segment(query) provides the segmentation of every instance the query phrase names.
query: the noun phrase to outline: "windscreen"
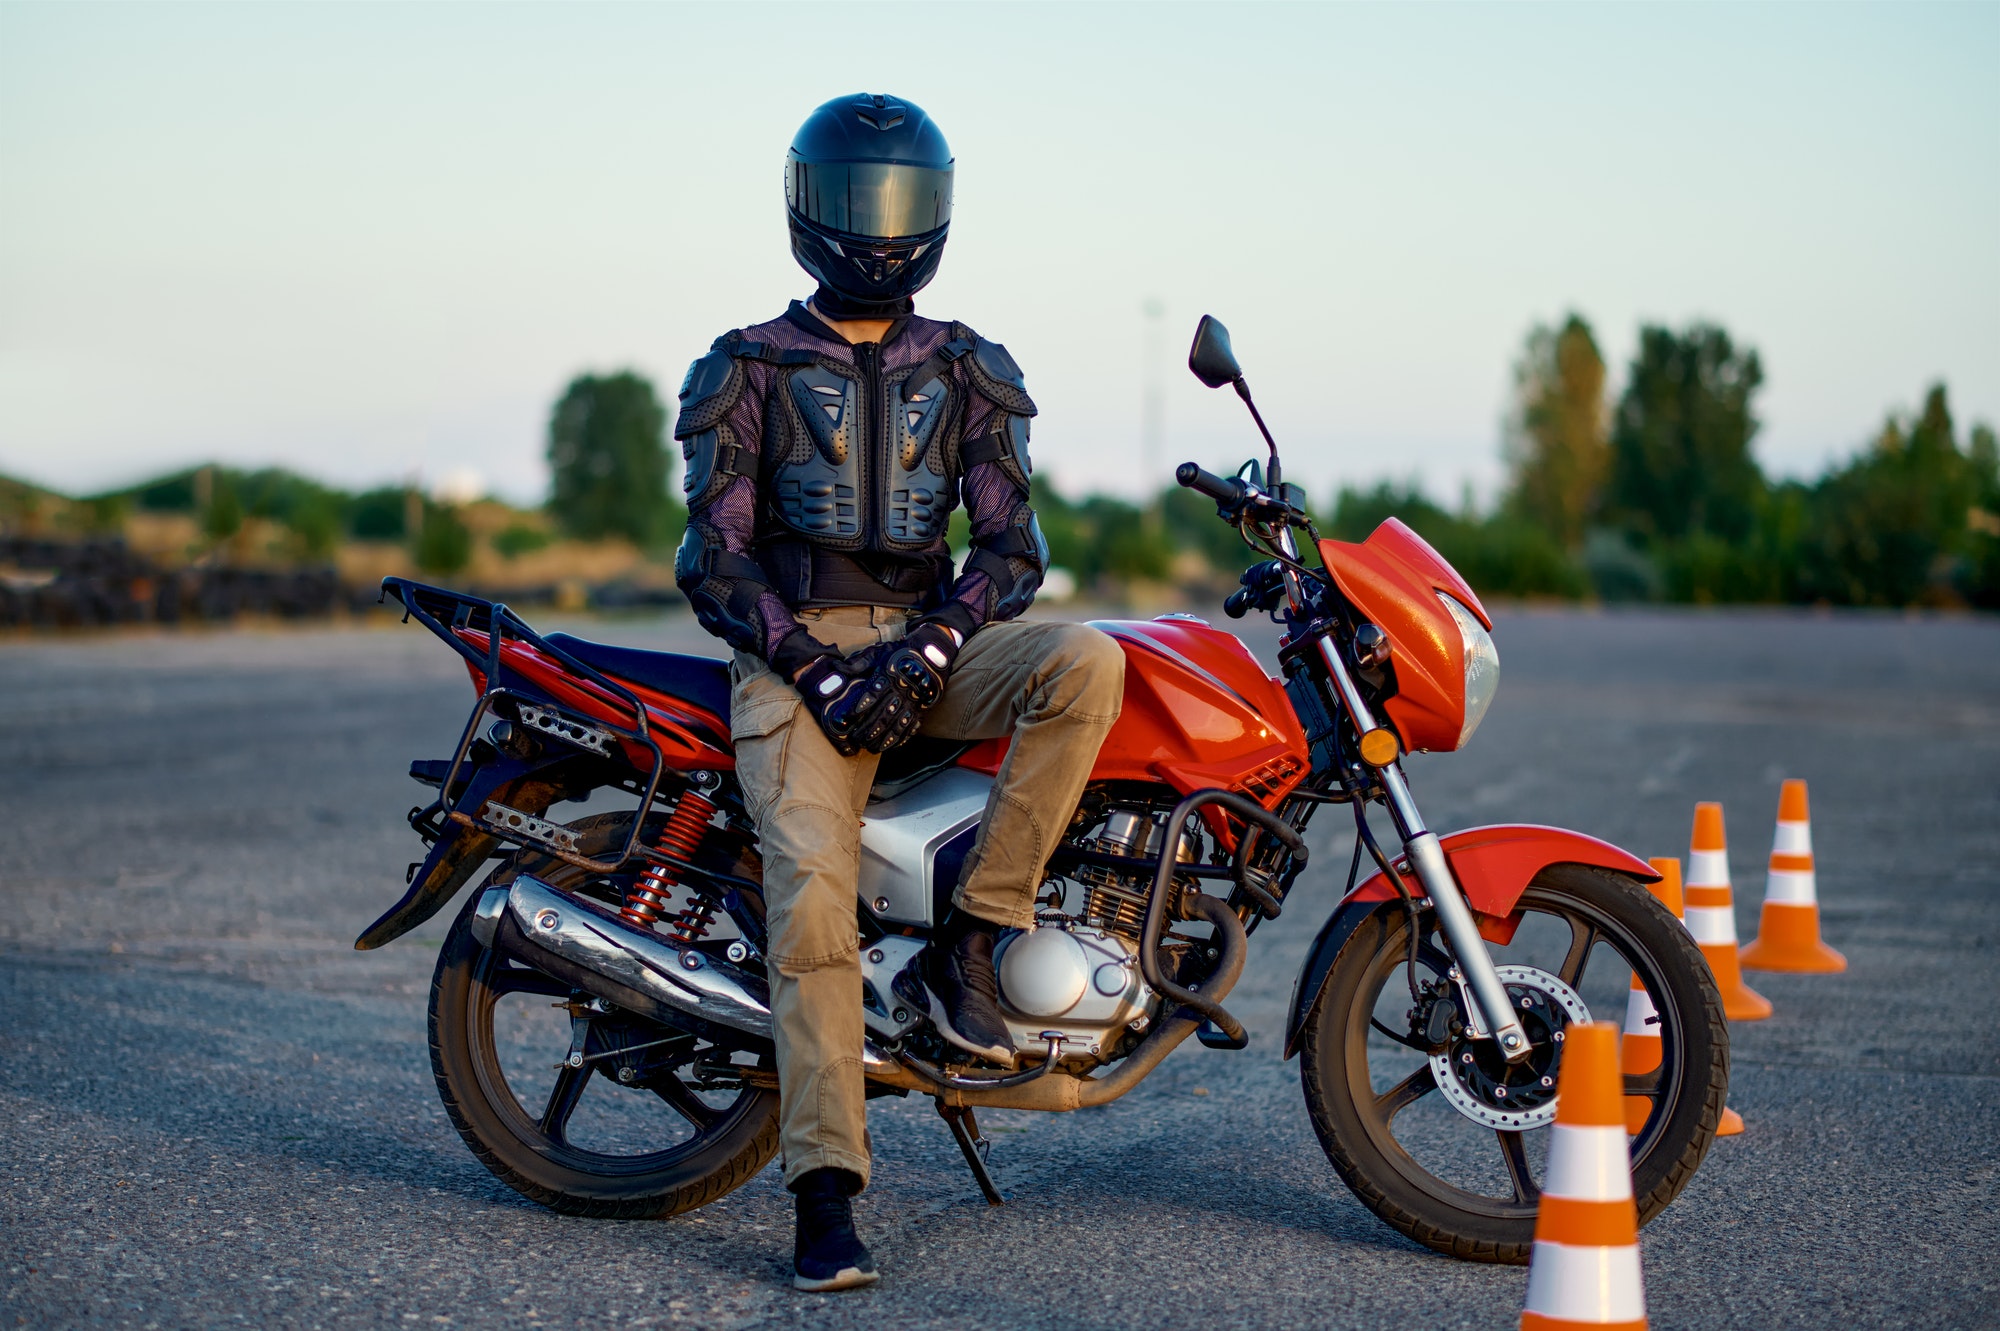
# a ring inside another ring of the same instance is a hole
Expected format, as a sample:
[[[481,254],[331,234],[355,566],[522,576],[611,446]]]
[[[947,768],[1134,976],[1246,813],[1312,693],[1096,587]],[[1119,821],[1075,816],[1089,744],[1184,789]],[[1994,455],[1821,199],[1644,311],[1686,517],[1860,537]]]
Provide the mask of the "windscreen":
[[[899,163],[871,162],[812,164],[793,156],[788,156],[786,183],[788,204],[809,221],[829,229],[870,239],[893,239],[922,235],[949,223],[952,200],[952,167],[940,169]]]

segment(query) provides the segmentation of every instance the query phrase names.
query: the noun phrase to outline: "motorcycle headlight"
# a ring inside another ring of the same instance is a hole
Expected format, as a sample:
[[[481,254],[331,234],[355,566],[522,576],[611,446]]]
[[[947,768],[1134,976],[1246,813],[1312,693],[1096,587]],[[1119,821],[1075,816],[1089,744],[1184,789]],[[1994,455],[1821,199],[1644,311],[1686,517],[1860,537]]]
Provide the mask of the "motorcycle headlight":
[[[1438,596],[1456,622],[1461,633],[1464,650],[1464,719],[1458,742],[1460,749],[1467,743],[1480,724],[1497,690],[1500,666],[1497,650],[1489,633],[1470,610],[1450,596],[1440,592]]]

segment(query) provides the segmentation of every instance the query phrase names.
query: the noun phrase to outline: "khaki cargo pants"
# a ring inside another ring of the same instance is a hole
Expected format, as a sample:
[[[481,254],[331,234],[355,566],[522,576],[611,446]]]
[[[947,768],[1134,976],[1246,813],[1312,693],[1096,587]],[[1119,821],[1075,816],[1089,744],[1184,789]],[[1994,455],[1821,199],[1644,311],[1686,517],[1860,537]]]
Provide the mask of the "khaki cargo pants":
[[[880,755],[839,756],[791,686],[756,657],[739,652],[732,663],[732,728],[739,779],[761,840],[769,934],[767,955],[780,1085],[781,1148],[786,1182],[828,1165],[870,1177],[870,1154],[864,1106],[862,985],[856,925],[860,821]],[[955,897],[961,908],[1004,925],[1028,927],[1045,862],[1066,827],[1122,700],[1125,657],[1112,638],[1074,623],[1004,623],[985,627],[971,638],[959,656],[942,700],[925,716],[922,734],[959,741],[1013,736]],[[839,607],[798,612],[813,636],[846,652],[902,637],[911,617],[904,610],[880,607]]]

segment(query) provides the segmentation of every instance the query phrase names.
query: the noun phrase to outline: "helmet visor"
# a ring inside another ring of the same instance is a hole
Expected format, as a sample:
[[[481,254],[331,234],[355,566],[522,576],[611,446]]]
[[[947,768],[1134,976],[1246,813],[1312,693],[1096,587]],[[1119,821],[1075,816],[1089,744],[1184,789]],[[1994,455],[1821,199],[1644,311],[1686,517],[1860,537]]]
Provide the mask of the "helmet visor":
[[[790,153],[787,160],[786,189],[788,205],[806,220],[826,229],[859,237],[886,240],[919,236],[949,224],[952,199],[952,169],[883,162],[807,162]]]

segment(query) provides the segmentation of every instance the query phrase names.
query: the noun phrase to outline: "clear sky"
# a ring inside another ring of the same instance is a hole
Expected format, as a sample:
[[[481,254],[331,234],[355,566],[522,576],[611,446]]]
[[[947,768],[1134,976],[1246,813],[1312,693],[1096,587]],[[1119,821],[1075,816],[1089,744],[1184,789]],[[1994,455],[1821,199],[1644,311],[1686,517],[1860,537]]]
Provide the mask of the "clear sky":
[[[934,6],[36,5],[0,4],[0,470],[74,490],[109,486],[200,459],[286,464],[348,484],[473,470],[500,494],[539,498],[548,405],[576,371],[636,366],[671,395],[686,365],[721,330],[771,317],[810,286],[786,250],[780,166],[792,129],[815,104],[847,91],[888,91],[922,103],[944,126],[960,163],[953,238],[922,312],[961,319],[1012,348],[1039,403],[1035,462],[1069,489],[1151,490],[1183,456],[1223,463],[1252,453],[1250,427],[1230,397],[1203,391],[1179,364],[1199,313],[1224,319],[1296,478],[1313,484],[1419,474],[1441,498],[1494,485],[1511,362],[1529,326],[1574,308],[1593,321],[1618,379],[1642,321],[1717,320],[1764,356],[1760,459],[1775,474],[1810,474],[1944,378],[1962,418],[2000,419],[2000,5]],[[1166,456],[1143,459],[1139,425],[1148,380],[1166,382]],[[1147,301],[1166,307],[1161,335],[1147,338]]]

